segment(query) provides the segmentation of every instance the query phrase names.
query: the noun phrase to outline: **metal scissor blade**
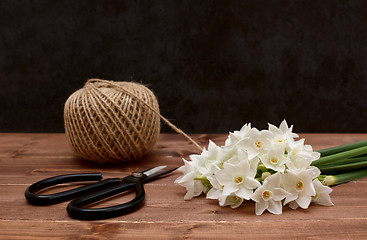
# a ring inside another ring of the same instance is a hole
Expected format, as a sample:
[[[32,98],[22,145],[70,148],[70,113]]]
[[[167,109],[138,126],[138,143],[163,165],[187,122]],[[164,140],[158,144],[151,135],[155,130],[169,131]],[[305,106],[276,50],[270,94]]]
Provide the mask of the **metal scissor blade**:
[[[170,169],[163,171],[161,171],[153,173],[148,176],[142,181],[147,182],[148,182],[153,180],[161,176],[172,172],[178,168],[172,168],[174,169]],[[164,167],[166,167],[165,165]],[[161,169],[163,169],[162,167]]]
[[[157,166],[159,167],[155,167],[151,169],[145,171],[142,173],[149,177],[150,176],[155,173],[158,172],[163,169],[167,167],[168,166]]]

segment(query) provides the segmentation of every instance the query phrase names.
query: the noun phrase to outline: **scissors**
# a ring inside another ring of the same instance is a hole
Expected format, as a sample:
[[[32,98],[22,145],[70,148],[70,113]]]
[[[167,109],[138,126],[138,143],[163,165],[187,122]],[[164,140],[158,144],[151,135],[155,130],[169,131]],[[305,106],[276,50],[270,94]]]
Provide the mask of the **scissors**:
[[[70,217],[81,220],[91,220],[111,218],[123,215],[131,212],[137,209],[144,201],[145,195],[143,184],[156,179],[162,176],[172,172],[178,168],[176,168],[160,171],[167,166],[159,166],[140,172],[134,172],[129,176],[122,178],[111,178],[102,180],[103,177],[101,173],[88,173],[61,175],[45,179],[32,184],[25,192],[25,198],[32,204],[42,206],[50,205],[72,200],[67,207],[67,211]],[[128,202],[118,205],[101,208],[84,208],[93,203],[129,190],[135,189],[135,198]],[[49,195],[37,195],[36,193],[43,189],[63,183],[80,182],[86,181],[98,181],[98,182],[73,189]]]

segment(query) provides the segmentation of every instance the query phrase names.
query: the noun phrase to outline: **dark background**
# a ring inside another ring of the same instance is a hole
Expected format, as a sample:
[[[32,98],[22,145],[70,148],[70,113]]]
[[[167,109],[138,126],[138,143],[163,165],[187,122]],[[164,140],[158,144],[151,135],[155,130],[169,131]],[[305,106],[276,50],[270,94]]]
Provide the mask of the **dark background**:
[[[187,133],[224,133],[239,129],[245,123],[250,122],[258,128],[265,128],[268,121],[277,125],[284,119],[295,126],[295,132],[367,132],[366,118],[367,114],[367,1],[308,1],[199,1],[195,0],[175,1],[31,1],[1,0],[0,8],[0,132],[63,132],[63,106],[68,96],[81,87],[89,77],[121,81],[133,80],[149,85],[158,98],[162,114]],[[167,126],[163,126],[162,132],[171,132]]]

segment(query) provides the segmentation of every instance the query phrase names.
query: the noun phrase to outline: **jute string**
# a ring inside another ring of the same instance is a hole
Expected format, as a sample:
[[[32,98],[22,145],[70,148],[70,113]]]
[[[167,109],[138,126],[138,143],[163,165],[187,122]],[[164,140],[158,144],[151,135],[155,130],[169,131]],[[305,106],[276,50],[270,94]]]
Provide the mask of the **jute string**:
[[[178,133],[182,135],[195,145],[202,152],[202,148],[198,143],[160,114],[158,102],[154,94],[147,88],[140,84],[132,82],[116,82],[98,79],[91,79],[86,82],[85,86],[74,93],[69,97],[65,104],[64,113],[65,130],[69,140],[70,144],[76,153],[87,159],[103,162],[120,161],[130,161],[141,157],[154,145],[158,138],[160,130],[160,119]]]

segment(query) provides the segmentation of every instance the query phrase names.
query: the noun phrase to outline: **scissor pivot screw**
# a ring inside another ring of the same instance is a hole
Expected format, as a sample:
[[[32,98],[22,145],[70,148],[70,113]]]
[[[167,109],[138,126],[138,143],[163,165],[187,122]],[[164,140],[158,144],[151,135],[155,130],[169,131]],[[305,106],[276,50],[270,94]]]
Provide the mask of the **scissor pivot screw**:
[[[141,172],[134,172],[133,171],[132,176],[137,177],[142,177],[143,175],[143,173]]]

